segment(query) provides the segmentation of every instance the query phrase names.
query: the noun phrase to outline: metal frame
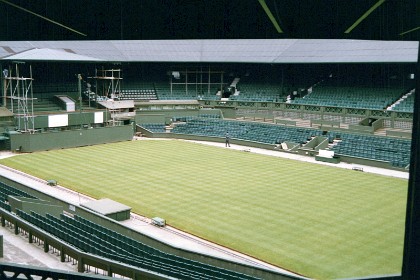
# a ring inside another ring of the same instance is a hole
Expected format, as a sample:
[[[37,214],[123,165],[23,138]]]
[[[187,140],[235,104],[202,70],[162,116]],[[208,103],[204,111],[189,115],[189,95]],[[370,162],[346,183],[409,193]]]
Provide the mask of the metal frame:
[[[7,99],[10,99],[10,109],[12,113],[14,113],[17,118],[17,124],[16,122],[17,129],[21,132],[25,132],[34,133],[34,115],[33,100],[37,99],[33,97],[33,87],[32,68],[33,67],[29,66],[29,77],[21,77],[20,74],[19,64],[15,63],[15,73],[13,73],[13,67],[9,65],[8,70],[9,74],[7,77],[3,76],[3,106],[7,106]],[[14,108],[14,100],[17,100],[17,108]]]
[[[90,78],[95,79],[96,90],[95,93],[95,101],[97,107],[98,105],[98,95],[105,99],[105,100],[109,98],[113,99],[118,98],[123,95],[121,91],[122,71],[121,69],[104,69],[102,66],[102,69],[95,69],[95,77],[87,77]],[[108,109],[107,107],[107,111],[112,115],[112,126],[116,126],[115,114],[113,114],[119,110]],[[89,97],[89,104],[90,102],[90,95]]]
[[[188,96],[188,91],[189,85],[195,87],[195,92],[196,96],[198,96],[205,91],[207,86],[207,94],[210,94],[211,85],[219,85],[222,91],[225,84],[224,79],[224,71],[217,71],[211,70],[211,66],[207,66],[204,70],[203,67],[187,67],[183,70],[178,70],[175,68],[171,69],[170,81],[170,88],[171,96],[173,93],[173,85],[183,85],[185,88],[185,92]],[[181,82],[174,82],[172,72],[179,72],[184,78],[185,76],[185,81]],[[212,83],[212,74],[220,75],[220,80]],[[207,76],[207,82],[202,80],[206,79],[203,75]]]
[[[121,75],[122,69],[104,69],[102,66],[102,69],[95,69],[95,77],[87,77],[95,80],[96,85],[95,98],[95,103],[97,100],[97,96],[113,98],[117,97],[121,94],[120,81],[123,79]]]

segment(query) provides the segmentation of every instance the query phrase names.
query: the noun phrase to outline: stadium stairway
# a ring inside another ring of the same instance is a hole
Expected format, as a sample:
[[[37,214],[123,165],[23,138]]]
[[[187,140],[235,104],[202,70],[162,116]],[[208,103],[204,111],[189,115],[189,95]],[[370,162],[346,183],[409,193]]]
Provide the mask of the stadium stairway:
[[[407,112],[413,112],[414,106],[414,99],[415,89],[413,89],[411,90],[405,94],[395,102],[389,106],[388,105],[387,110],[391,110]]]
[[[236,86],[240,80],[240,78],[239,77],[235,77],[230,86],[236,88]]]

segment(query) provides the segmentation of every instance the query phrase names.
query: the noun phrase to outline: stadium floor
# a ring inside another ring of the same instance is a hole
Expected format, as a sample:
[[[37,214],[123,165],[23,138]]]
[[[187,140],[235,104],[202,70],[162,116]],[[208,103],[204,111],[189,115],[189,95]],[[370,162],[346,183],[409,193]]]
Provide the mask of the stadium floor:
[[[130,220],[121,222],[126,226],[175,246],[229,260],[263,267],[267,269],[271,269],[293,275],[293,274],[282,269],[260,261],[239,253],[198,238],[170,227],[161,229],[151,225],[149,219],[132,213]],[[0,261],[34,265],[66,270],[77,270],[77,266],[67,263],[61,263],[57,254],[47,254],[43,253],[42,247],[27,242],[23,236],[15,236],[10,229],[0,227],[0,233],[4,238],[4,257]],[[409,172],[404,172],[359,165],[343,163],[335,164],[316,161],[314,158],[271,150],[267,150],[242,146],[231,144],[231,148],[226,148],[224,143],[204,142],[192,141],[203,144],[215,146],[223,148],[240,150],[247,152],[263,154],[271,156],[284,157],[297,160],[333,166],[339,168],[344,168],[351,169],[356,166],[363,168],[363,172],[375,173],[395,177],[408,179]],[[66,189],[59,186],[46,188],[45,181],[28,175],[1,165],[0,166],[1,174],[4,176],[25,184],[29,184],[39,190],[76,205],[92,200],[92,198],[80,194]],[[1,152],[0,158],[12,156],[15,154],[8,152]],[[136,138],[136,140],[147,140],[147,138]]]

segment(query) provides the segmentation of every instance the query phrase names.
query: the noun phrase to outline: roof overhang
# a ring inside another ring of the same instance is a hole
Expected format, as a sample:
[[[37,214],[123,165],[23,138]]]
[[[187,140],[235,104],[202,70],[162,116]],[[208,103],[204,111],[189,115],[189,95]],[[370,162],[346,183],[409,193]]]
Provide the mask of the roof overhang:
[[[0,107],[0,117],[12,117],[15,115],[12,112],[5,107]]]
[[[104,41],[0,41],[0,60],[57,61],[102,62],[165,62],[218,63],[268,63],[272,64],[289,63],[417,63],[419,42],[415,41],[393,41],[317,39],[245,39],[211,40],[136,40]]]
[[[21,61],[57,61],[78,62],[87,62],[102,61],[102,59],[87,56],[70,52],[63,50],[59,50],[47,48],[35,48],[27,50],[21,52],[4,57],[2,60]]]

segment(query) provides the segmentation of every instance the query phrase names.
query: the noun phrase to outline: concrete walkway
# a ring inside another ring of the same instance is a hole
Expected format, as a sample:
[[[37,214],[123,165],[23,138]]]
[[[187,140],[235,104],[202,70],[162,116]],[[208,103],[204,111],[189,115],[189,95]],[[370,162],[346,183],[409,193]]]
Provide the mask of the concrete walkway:
[[[240,253],[196,237],[171,227],[159,228],[151,225],[149,219],[132,213],[130,219],[122,222],[122,224],[134,230],[167,243],[173,246],[245,264],[257,266],[268,269],[291,275],[295,274],[280,268],[242,254]],[[77,267],[69,263],[61,263],[57,255],[49,253],[44,253],[41,246],[28,243],[27,237],[19,235],[14,235],[12,229],[0,227],[0,232],[4,237],[4,257],[0,261],[10,262],[35,265],[59,269],[77,271]],[[0,165],[0,175],[24,184],[31,186],[35,189],[75,205],[79,205],[92,200],[92,198],[64,188],[58,185],[53,187],[47,186],[45,181],[7,167]],[[226,149],[232,149],[272,156],[281,157],[341,168],[351,169],[356,166],[352,164],[344,163],[335,164],[316,161],[313,157],[309,157],[293,154],[278,151],[247,147],[231,144],[231,147],[226,148],[224,143],[189,141],[218,147]],[[389,176],[408,179],[408,172],[404,172],[384,169],[366,166],[356,165],[363,168],[364,172],[374,173]],[[15,154],[8,152],[1,152],[0,158],[14,156]],[[152,140],[154,139],[139,138],[137,140]],[[185,140],[165,140],[168,141],[187,141]]]
[[[54,252],[44,253],[43,246],[36,243],[29,244],[28,237],[20,234],[16,235],[14,234],[14,230],[7,227],[0,227],[0,234],[3,235],[3,247],[4,257],[0,259],[1,262],[22,264],[27,265],[51,268],[52,269],[57,269],[67,271],[77,271],[77,267],[70,262],[60,262],[60,257]]]

